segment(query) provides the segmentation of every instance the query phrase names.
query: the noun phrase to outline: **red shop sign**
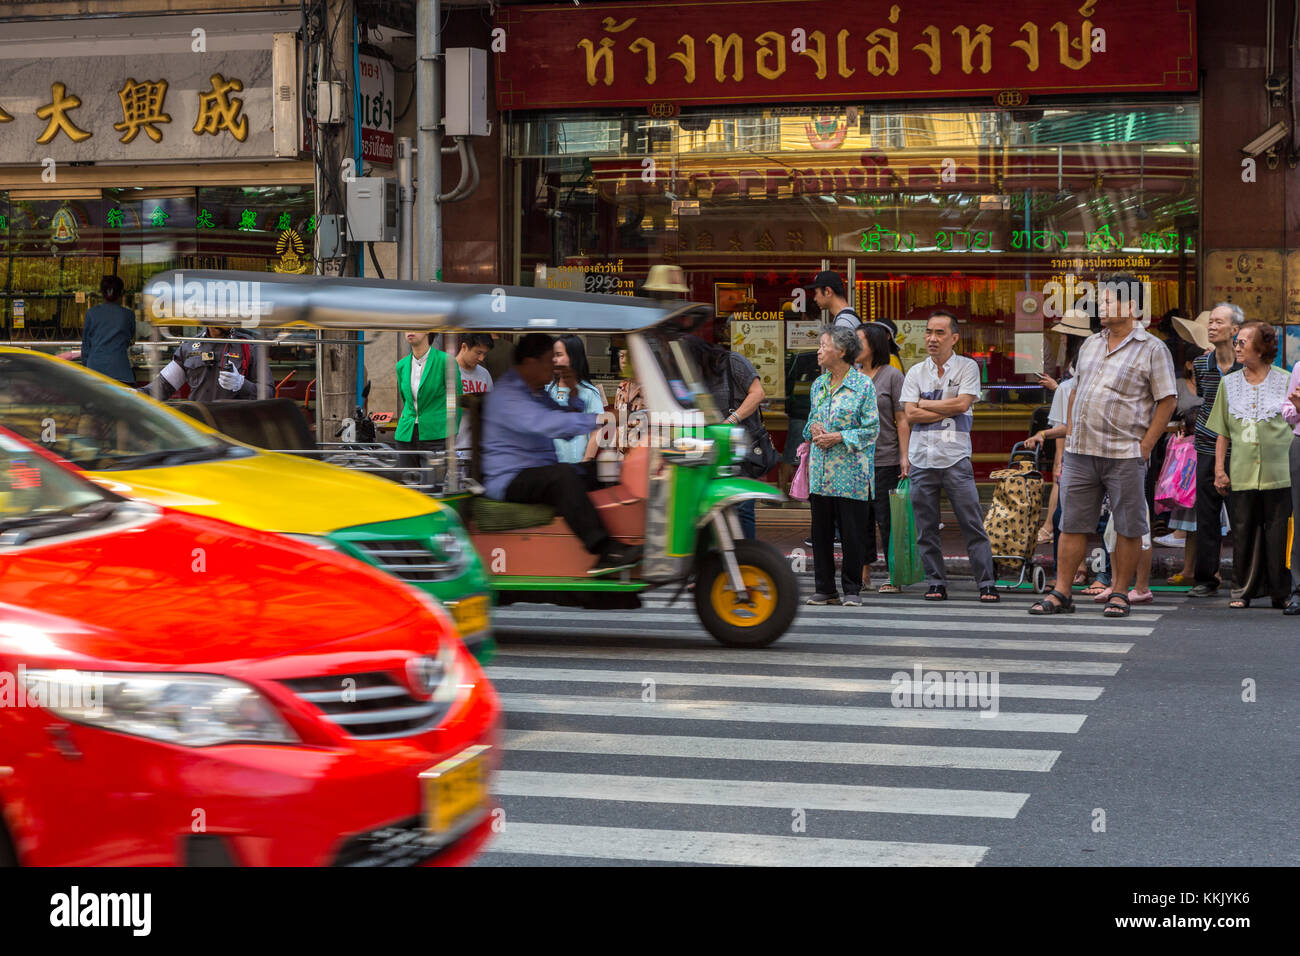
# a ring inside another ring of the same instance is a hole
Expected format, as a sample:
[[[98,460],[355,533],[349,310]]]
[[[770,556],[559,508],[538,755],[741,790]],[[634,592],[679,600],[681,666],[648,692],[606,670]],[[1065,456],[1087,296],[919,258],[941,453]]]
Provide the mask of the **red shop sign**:
[[[739,2],[639,2],[498,7],[495,24],[505,30],[504,49],[495,54],[498,105],[500,109],[590,108],[670,103],[684,105],[968,96],[986,98],[1013,90],[1028,98],[1049,93],[1195,91],[1197,82],[1194,4],[1183,0],[1144,0],[1134,5],[1105,0],[1026,0],[1008,4],[974,4],[966,0],[918,0],[905,4],[863,0],[850,4],[810,0]]]

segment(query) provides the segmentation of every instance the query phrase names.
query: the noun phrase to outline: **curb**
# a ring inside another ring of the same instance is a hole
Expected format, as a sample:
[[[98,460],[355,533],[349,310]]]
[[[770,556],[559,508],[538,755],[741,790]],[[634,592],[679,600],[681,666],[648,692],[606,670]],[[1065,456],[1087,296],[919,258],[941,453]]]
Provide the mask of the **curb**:
[[[971,577],[970,559],[965,553],[957,555],[945,555],[944,562],[946,575],[954,577]],[[1160,580],[1181,569],[1182,563],[1181,559],[1166,559],[1156,558],[1153,564],[1152,579]],[[810,569],[813,565],[812,549],[800,549],[798,554],[793,550],[786,551],[785,555],[788,561],[802,556]],[[1225,581],[1229,581],[1234,570],[1234,563],[1230,555],[1221,559],[1220,572]],[[1050,571],[1054,570],[1050,555],[1035,555],[1035,563],[1040,564]],[[877,562],[873,567],[879,566],[883,571],[883,562]],[[835,554],[839,557],[840,553],[838,547]]]

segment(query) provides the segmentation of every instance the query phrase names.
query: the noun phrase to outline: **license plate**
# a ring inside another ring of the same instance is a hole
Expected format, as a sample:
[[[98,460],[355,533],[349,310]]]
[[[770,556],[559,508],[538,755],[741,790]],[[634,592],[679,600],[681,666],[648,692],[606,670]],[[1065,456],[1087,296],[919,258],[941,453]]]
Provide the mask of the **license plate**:
[[[448,605],[457,628],[462,637],[472,635],[489,627],[489,616],[490,602],[486,595],[477,595]]]
[[[486,809],[489,797],[487,745],[476,745],[420,774],[424,792],[426,829],[438,836],[456,830]]]

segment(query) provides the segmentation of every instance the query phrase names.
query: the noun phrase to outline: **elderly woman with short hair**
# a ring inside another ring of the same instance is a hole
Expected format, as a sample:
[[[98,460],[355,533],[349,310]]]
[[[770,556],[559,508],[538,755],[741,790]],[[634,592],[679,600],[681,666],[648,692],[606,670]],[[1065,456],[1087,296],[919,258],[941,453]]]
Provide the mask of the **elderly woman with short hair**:
[[[824,373],[813,382],[810,398],[810,413],[802,436],[811,443],[808,474],[809,478],[815,586],[816,592],[807,603],[820,605],[840,603],[849,606],[860,606],[869,508],[874,492],[874,446],[880,428],[873,380],[852,365],[860,348],[855,329],[826,327],[821,333],[817,360]],[[835,584],[834,537],[837,524],[841,533],[843,601],[838,596]]]
[[[1281,411],[1289,390],[1289,373],[1271,364],[1278,351],[1278,334],[1269,324],[1255,320],[1245,322],[1237,332],[1234,347],[1235,357],[1244,367],[1221,378],[1206,427],[1216,435],[1215,489],[1228,496],[1234,536],[1234,575],[1236,582],[1229,607],[1248,608],[1255,597],[1269,597],[1274,608],[1284,608],[1292,584],[1285,566],[1287,529],[1292,506],[1290,464],[1291,427]],[[1231,449],[1230,463],[1224,464]]]

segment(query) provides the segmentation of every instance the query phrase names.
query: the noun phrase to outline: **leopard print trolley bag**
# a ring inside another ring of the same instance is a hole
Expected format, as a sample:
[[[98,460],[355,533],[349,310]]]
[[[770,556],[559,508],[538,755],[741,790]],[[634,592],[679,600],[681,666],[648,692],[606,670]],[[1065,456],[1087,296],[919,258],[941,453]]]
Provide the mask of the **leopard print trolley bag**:
[[[1018,442],[1012,449],[1008,468],[992,472],[989,477],[998,483],[984,521],[985,529],[991,544],[998,578],[1005,581],[1018,575],[1017,584],[1023,583],[1031,572],[1038,531],[1042,518],[1043,492],[1043,477],[1037,466],[1037,453]]]

